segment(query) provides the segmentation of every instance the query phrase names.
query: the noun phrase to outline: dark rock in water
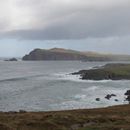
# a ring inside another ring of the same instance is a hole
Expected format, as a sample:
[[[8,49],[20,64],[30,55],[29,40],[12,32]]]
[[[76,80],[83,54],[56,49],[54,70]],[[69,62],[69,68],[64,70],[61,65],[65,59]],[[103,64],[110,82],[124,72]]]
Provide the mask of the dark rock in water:
[[[75,75],[83,75],[84,74],[86,70],[83,70],[76,72],[70,74]]]
[[[17,61],[17,59],[16,58],[13,58],[9,59],[4,61]]]
[[[116,96],[115,94],[109,94],[104,97],[109,100],[110,100],[111,97]]]
[[[111,98],[113,96],[117,96],[115,94],[111,94]]]
[[[9,61],[17,61],[17,59],[16,58],[13,58],[9,59]]]
[[[110,95],[106,95],[105,98],[109,100],[111,97]]]
[[[128,95],[126,99],[126,101],[128,101],[130,105],[130,95]]]
[[[99,101],[100,101],[100,98],[97,98],[94,100]]]
[[[123,95],[130,95],[130,90],[126,90],[128,91]]]
[[[128,91],[123,95],[126,95],[127,96],[125,100],[129,102],[130,105],[130,90],[126,90]]]
[[[120,100],[116,99],[114,100],[117,102]]]

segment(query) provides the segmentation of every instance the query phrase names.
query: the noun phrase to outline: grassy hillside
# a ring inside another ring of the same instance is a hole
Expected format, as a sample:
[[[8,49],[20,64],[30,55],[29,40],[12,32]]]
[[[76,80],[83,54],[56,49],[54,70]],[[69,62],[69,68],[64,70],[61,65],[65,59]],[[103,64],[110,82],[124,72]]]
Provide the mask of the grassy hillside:
[[[130,64],[123,64],[118,63],[114,64],[107,64],[104,66],[100,67],[87,70],[81,70],[78,72],[72,74],[76,75],[74,74],[79,74],[81,75],[81,79],[92,80],[105,80],[103,79],[107,80],[111,79],[112,80],[130,80]]]
[[[69,111],[51,112],[22,112],[18,113],[12,112],[4,113],[0,113],[0,130],[130,130],[130,105],[124,105],[122,106],[117,106],[105,108],[97,109],[76,110]]]

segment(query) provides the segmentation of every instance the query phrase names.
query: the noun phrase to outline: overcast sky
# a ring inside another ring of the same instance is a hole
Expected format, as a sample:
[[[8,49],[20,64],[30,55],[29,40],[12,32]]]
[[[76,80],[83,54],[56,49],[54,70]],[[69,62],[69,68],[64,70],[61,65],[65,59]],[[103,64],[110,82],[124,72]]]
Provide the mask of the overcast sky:
[[[107,53],[119,53],[130,54],[130,0],[0,0],[0,57],[7,56],[22,56],[30,51],[35,48],[44,48],[61,47],[80,50],[104,52]]]

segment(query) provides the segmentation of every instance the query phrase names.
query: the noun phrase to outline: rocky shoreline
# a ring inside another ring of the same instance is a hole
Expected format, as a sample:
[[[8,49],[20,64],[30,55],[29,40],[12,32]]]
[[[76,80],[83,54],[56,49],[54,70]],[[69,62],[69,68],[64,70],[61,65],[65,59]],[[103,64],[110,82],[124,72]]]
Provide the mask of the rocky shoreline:
[[[92,69],[86,70],[80,70],[79,72],[71,73],[74,75],[81,75],[81,79],[86,80],[130,80],[130,64],[119,64],[121,63],[117,64],[117,63],[115,64],[107,64],[103,66],[97,68],[97,67]]]
[[[80,75],[82,80],[97,80],[95,81],[100,80],[130,80],[130,64],[113,63],[114,64],[107,64],[103,66],[99,67],[93,67],[92,69],[86,70],[81,70],[77,72],[72,73],[72,75]],[[107,100],[112,100],[110,99],[114,97],[115,102],[117,102],[120,100],[116,98],[117,96],[116,94],[110,93],[112,94],[107,94],[104,98]],[[126,94],[125,92],[124,95],[124,101],[128,101],[130,105],[130,90],[127,90]],[[97,97],[95,100],[99,102],[99,101],[103,100],[101,98]]]
[[[115,102],[118,102],[119,100],[118,98],[117,100],[117,95],[112,93],[113,94],[107,94],[104,98],[107,100],[112,100],[110,99],[114,97]],[[127,101],[130,105],[130,90],[127,90],[124,94],[124,101]],[[99,98],[94,99],[97,101],[101,101],[103,99]]]

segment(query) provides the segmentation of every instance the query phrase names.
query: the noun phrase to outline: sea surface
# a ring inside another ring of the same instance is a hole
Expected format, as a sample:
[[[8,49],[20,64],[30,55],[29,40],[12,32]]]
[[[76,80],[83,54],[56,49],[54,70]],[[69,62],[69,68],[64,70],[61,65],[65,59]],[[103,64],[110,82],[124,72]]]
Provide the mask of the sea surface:
[[[95,108],[121,104],[126,104],[124,93],[130,88],[130,81],[126,80],[115,81],[107,80],[98,81],[86,80],[81,80],[79,75],[74,76],[69,73],[77,72],[82,69],[89,69],[96,66],[100,66],[106,64],[106,62],[91,62],[69,61],[25,61],[12,62],[4,61],[0,61],[0,111],[17,111],[21,110],[32,111],[39,111],[66,110],[70,109],[89,108]],[[116,94],[116,97],[112,97],[110,101],[104,98],[108,94]],[[100,101],[96,101],[95,98],[100,98]],[[114,100],[116,99],[120,100],[117,102]]]

